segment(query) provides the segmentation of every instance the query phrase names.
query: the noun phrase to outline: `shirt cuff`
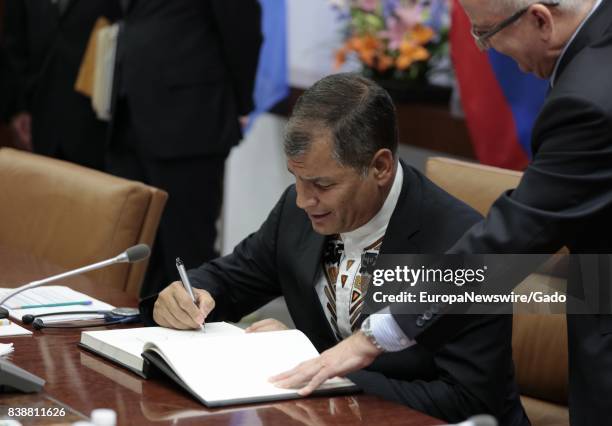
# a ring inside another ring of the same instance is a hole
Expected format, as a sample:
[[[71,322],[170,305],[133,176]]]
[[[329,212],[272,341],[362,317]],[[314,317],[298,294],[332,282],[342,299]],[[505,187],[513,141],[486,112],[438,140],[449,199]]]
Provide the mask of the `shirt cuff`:
[[[404,333],[395,320],[392,315],[388,306],[377,313],[371,315],[370,322],[370,327],[373,335],[377,343],[387,352],[398,352],[416,344],[416,341],[408,338]]]

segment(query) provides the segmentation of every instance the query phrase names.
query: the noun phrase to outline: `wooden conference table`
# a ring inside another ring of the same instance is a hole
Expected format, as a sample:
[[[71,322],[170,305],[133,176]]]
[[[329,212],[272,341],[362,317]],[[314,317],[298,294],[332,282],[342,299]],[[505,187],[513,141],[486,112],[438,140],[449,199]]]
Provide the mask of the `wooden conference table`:
[[[352,425],[356,424],[377,425],[439,425],[444,423],[407,407],[364,394],[333,397],[317,397],[280,402],[246,405],[217,409],[207,409],[170,381],[158,380],[144,380],[132,373],[78,347],[81,329],[35,330],[32,336],[0,338],[0,343],[13,342],[15,350],[9,359],[20,367],[45,379],[46,383],[41,393],[29,394],[0,394],[0,419],[6,415],[8,408],[56,408],[55,412],[65,412],[63,417],[23,417],[17,418],[23,425],[68,425],[87,416],[95,408],[113,408],[117,413],[119,425],[171,424],[176,425],[200,424],[211,425]],[[137,298],[118,291],[110,291],[83,277],[68,280],[71,287],[117,306],[136,306]],[[0,256],[0,287],[13,287],[17,284],[46,275],[35,275],[31,269],[23,269],[14,263],[7,264],[6,257]]]

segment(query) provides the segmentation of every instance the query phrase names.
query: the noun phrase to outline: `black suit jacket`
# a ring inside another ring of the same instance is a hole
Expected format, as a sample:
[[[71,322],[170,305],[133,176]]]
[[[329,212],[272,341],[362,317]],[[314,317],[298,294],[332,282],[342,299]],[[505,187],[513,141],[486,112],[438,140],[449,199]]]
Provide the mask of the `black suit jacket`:
[[[118,18],[120,11],[117,0],[70,0],[63,12],[49,0],[5,0],[5,45],[11,67],[12,84],[16,91],[12,104],[7,106],[9,116],[24,111],[30,112],[33,118],[32,131],[34,150],[40,154],[53,155],[60,150],[65,157],[85,165],[99,168],[103,165],[106,125],[95,118],[90,99],[76,92],[74,86],[83,55],[93,26],[98,17],[105,16],[112,21]]]
[[[119,39],[119,53],[116,84],[116,97],[126,98],[130,109],[130,116],[144,144],[145,153],[158,157],[180,157],[196,155],[225,154],[241,139],[238,117],[250,113],[254,106],[252,98],[261,42],[261,11],[257,0],[123,0],[125,15]]]
[[[474,226],[454,244],[448,253],[554,253],[566,245],[572,253],[612,253],[612,234],[609,230],[612,214],[612,77],[612,1],[604,0],[577,35],[560,62],[556,80],[535,123],[532,135],[533,160],[525,171],[517,188],[504,194],[495,202],[486,218]],[[459,328],[459,323],[440,314],[418,321],[419,316],[399,314],[402,307],[394,306],[391,311],[397,313],[396,320],[406,334],[432,350],[442,344]],[[575,295],[582,283],[575,264],[570,266],[569,288]],[[612,316],[597,317],[599,333],[612,334]],[[510,285],[515,285],[524,277],[519,276],[507,280]]]
[[[382,354],[368,370],[349,376],[366,391],[394,400],[448,421],[456,422],[478,413],[490,412],[502,420],[504,425],[528,424],[521,406],[513,379],[513,363],[511,357],[512,316],[476,317],[469,327],[434,354],[418,345],[401,352]],[[291,186],[285,192],[260,229],[241,242],[230,255],[218,259],[189,272],[193,286],[209,290],[217,303],[208,320],[213,321],[223,320],[236,321],[278,296],[284,296],[295,326],[307,335],[320,352],[337,343],[315,290],[317,279],[321,270],[321,258],[325,237],[314,232],[306,213],[297,207],[295,187]],[[440,189],[414,169],[403,165],[404,175],[403,186],[381,247],[381,253],[441,253],[470,226],[480,219],[478,213]],[[151,318],[153,298],[142,302],[143,311]]]

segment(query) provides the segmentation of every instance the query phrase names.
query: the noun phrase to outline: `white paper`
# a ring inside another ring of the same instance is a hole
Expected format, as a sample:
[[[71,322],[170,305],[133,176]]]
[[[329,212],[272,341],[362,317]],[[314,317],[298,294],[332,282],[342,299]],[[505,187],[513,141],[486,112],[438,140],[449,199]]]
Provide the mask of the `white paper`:
[[[0,343],[0,356],[4,356],[9,354],[13,352],[14,348],[13,347],[13,343],[5,344]]]
[[[4,325],[0,326],[0,337],[13,336],[31,335],[32,332],[14,323],[9,324],[11,325]]]
[[[59,312],[92,311],[99,310],[111,310],[115,307],[92,297],[65,286],[45,286],[27,290],[18,294],[5,303],[3,306],[9,309],[9,314],[11,318],[21,321],[23,316],[28,314],[37,315]],[[43,318],[44,322],[51,322],[71,320],[80,320],[102,318],[103,315],[63,315]],[[29,305],[59,303],[83,301],[92,301],[91,305],[78,305],[55,307],[38,308],[20,309],[14,309],[20,306]],[[0,290],[0,298],[14,290],[4,288]]]

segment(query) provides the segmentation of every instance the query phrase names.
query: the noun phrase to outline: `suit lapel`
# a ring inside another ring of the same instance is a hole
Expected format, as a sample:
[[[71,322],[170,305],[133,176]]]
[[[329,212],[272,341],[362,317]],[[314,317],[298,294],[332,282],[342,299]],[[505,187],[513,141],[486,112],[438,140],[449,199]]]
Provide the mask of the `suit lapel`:
[[[300,259],[297,277],[298,285],[303,288],[302,294],[306,294],[307,300],[302,301],[304,307],[313,306],[313,314],[311,317],[311,330],[318,336],[317,343],[313,340],[318,350],[322,350],[331,342],[335,342],[335,337],[326,316],[316,291],[316,287],[320,272],[322,272],[321,259],[326,237],[313,231],[310,223],[308,219],[302,232],[302,237],[296,251],[299,255]]]
[[[380,254],[401,254],[415,252],[418,248],[415,239],[420,227],[422,191],[421,182],[416,173],[409,167],[400,160],[400,165],[403,169],[403,180],[401,192],[387,228],[381,247]]]
[[[299,262],[300,266],[297,279],[300,285],[306,288],[314,291],[321,268],[321,257],[326,237],[313,231],[309,221],[305,225],[306,229],[302,232],[302,237],[296,251],[300,258]]]
[[[417,174],[409,167],[404,162],[400,160],[400,165],[403,171],[403,180],[401,192],[390,220],[378,256],[386,254],[397,254],[418,253],[419,249],[416,239],[420,226],[422,191],[421,182]],[[363,312],[360,317],[358,322],[358,326],[370,315]]]

